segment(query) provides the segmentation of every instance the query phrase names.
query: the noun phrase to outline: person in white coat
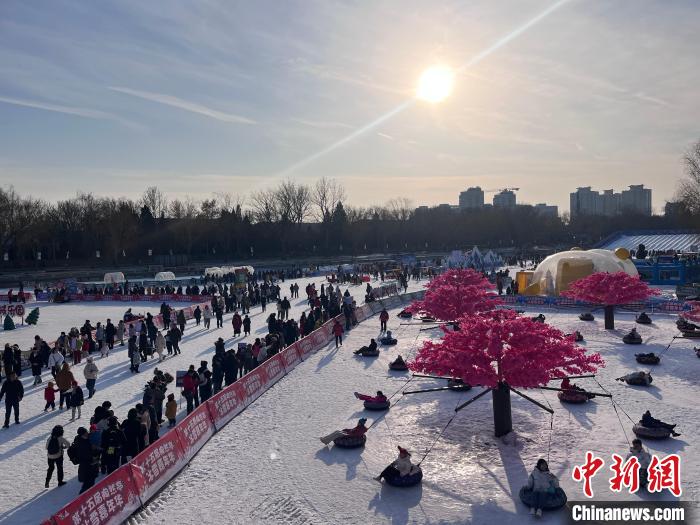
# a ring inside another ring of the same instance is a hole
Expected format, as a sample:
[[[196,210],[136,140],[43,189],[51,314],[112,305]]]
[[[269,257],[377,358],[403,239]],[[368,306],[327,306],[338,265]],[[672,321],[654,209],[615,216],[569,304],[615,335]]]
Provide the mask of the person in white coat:
[[[124,337],[126,332],[126,328],[125,324],[123,320],[120,320],[116,328],[116,340],[119,340],[121,346],[125,345],[124,341]]]
[[[159,330],[156,337],[155,344],[155,349],[158,354],[159,358],[159,362],[164,360],[164,354],[163,356],[165,350],[166,344],[165,338],[160,330]]]
[[[204,326],[207,330],[208,328],[209,330],[212,317],[212,312],[208,305],[205,305],[203,312]]]
[[[377,481],[381,482],[382,478],[392,478],[403,477],[415,473],[419,467],[411,463],[411,454],[405,449],[398,445],[399,454],[396,460],[384,469],[378,476],[374,478]]]
[[[535,514],[540,518],[542,515],[542,507],[549,494],[553,493],[559,486],[556,476],[549,471],[547,461],[543,459],[539,459],[528,479],[527,488],[532,491],[534,503],[530,510],[530,514]]]
[[[55,379],[57,373],[61,368],[65,360],[64,356],[58,350],[55,346],[48,358],[48,365],[51,370],[52,375]]]
[[[99,370],[97,366],[93,361],[93,357],[88,357],[87,362],[83,370],[84,376],[86,380],[86,387],[89,393],[89,398],[92,398],[95,392],[95,386],[96,380],[98,376]]]

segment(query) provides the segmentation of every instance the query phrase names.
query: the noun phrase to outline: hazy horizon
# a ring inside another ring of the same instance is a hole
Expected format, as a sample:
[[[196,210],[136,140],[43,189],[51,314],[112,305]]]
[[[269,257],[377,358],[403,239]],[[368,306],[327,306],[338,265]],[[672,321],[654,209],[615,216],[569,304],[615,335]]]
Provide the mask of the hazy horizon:
[[[207,198],[218,191],[244,195],[287,177],[306,183],[324,176],[338,179],[346,186],[349,204],[364,206],[406,196],[417,205],[457,204],[459,191],[478,185],[485,189],[519,186],[518,202],[557,204],[561,213],[569,210],[569,193],[580,186],[620,191],[632,183],[652,187],[655,212],[672,196],[683,173],[682,156],[693,141],[700,139],[700,70],[694,67],[699,42],[700,8],[692,1],[626,0],[610,3],[577,0],[445,1],[432,4],[415,0],[369,3],[320,0],[234,4],[216,0],[201,2],[24,2],[10,0],[0,6],[0,185],[13,185],[18,192],[52,200],[73,196],[78,191],[137,198],[151,184],[159,187],[170,197]],[[432,64],[446,64],[458,70],[451,96],[435,105],[413,99],[418,76]]]

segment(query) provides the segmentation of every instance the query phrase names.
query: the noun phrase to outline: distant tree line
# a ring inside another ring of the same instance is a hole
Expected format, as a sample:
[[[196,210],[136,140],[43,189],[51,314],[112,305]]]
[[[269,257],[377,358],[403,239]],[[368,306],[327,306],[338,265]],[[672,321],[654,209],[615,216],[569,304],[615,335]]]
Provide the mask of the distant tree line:
[[[407,199],[393,199],[381,206],[358,207],[347,204],[345,189],[337,180],[322,178],[310,186],[286,179],[273,188],[251,192],[246,198],[223,193],[200,201],[191,198],[169,199],[157,186],[148,187],[139,200],[79,193],[73,198],[52,202],[21,195],[12,187],[0,189],[0,266],[37,264],[40,252],[42,264],[52,265],[61,262],[103,264],[150,263],[165,255],[185,255],[190,260],[239,260],[254,257],[269,257],[434,251],[470,248],[474,245],[492,248],[513,248],[527,252],[536,247],[560,248],[574,246],[589,247],[614,231],[626,229],[700,228],[700,142],[688,154],[686,159],[687,177],[681,182],[676,200],[667,204],[665,215],[651,217],[628,215],[614,217],[582,216],[570,221],[566,214],[561,217],[546,216],[529,206],[506,209],[493,208],[454,210],[441,207],[418,209]]]

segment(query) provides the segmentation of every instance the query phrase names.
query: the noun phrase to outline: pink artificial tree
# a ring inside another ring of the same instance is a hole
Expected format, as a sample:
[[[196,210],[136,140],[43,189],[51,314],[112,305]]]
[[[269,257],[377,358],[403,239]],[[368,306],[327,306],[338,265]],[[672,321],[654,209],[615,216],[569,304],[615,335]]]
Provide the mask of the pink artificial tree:
[[[439,320],[446,321],[454,321],[463,316],[491,310],[503,302],[492,291],[492,285],[481,273],[472,269],[451,269],[436,277],[426,285],[426,291],[423,300],[414,301],[406,310],[413,313],[424,312]]]
[[[510,310],[497,310],[492,312],[459,318],[460,331],[446,331],[440,342],[426,341],[409,366],[412,371],[458,378],[469,384],[482,386],[488,388],[469,403],[491,390],[493,396],[494,418],[496,436],[504,435],[512,430],[510,395],[511,390],[540,406],[537,402],[516,391],[513,387],[531,388],[542,387],[549,381],[573,375],[594,372],[605,363],[598,353],[586,354],[585,349],[575,344],[572,336],[566,336],[557,329],[521,316]]]
[[[684,312],[680,314],[685,320],[695,323],[700,323],[700,301],[690,301],[690,303],[692,310]]]
[[[624,272],[611,273],[597,272],[571,283],[566,291],[562,292],[561,295],[581,301],[604,306],[606,329],[614,329],[614,306],[628,304],[647,300],[649,297],[660,294],[659,290],[652,288],[637,276],[631,276]]]

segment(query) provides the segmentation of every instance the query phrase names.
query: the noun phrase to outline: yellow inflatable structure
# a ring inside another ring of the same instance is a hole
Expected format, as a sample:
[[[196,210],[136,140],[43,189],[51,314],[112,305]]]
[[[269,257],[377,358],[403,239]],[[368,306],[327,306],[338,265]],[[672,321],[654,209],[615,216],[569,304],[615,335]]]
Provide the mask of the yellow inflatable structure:
[[[557,296],[563,291],[567,289],[570,283],[596,272],[616,273],[622,271],[635,277],[639,273],[630,258],[630,252],[624,248],[618,248],[613,251],[600,249],[584,250],[575,248],[568,251],[556,253],[544,259],[537,267],[529,278],[527,287],[520,289],[524,295],[550,295]],[[527,278],[518,276],[520,281]]]

